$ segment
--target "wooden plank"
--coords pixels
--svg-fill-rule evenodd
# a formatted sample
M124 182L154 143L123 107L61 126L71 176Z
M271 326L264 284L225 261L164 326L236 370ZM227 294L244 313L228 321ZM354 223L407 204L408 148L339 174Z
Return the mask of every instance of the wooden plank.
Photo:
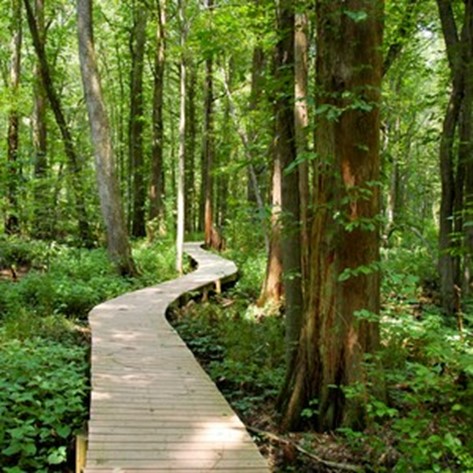
M165 312L169 304L186 292L216 287L236 274L236 267L233 263L202 250L198 244L186 244L186 250L199 264L198 270L179 279L124 295L95 307L89 315L92 332L92 390L89 429L89 444L85 473L187 472L207 472L234 473L239 472L268 473L268 466L241 422L183 342L165 318Z
M175 473L209 473L209 471L215 471L219 473L234 473L238 472L261 473L268 473L268 466L258 467L240 467L236 470L235 468L229 468L216 466L210 470L207 468L200 468L196 466L184 467L176 465L176 466L171 465L163 468L155 466L150 468L144 467L138 468L104 467L95 467L86 469L86 473L141 473L145 472L152 473L170 472Z

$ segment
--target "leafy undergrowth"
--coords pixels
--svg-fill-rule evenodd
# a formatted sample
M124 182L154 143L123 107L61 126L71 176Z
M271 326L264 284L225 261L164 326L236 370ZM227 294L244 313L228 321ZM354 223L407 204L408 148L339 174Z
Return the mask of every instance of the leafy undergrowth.
M175 277L173 245L169 240L153 244L135 243L133 253L142 274L138 279L125 279L116 275L103 249L88 250L50 243L10 238L0 238L0 380L0 470L6 473L57 472L74 472L74 436L82 427L88 416L88 367L89 336L86 320L88 311L95 305L118 294Z
M238 255L242 276L234 289L207 302L197 304L192 302L172 314L177 329L246 424L255 431L276 472L309 472L350 471L383 472L473 472L473 320L465 313L463 333L459 333L455 323L440 315L432 296L421 292L422 277L405 267L416 263L411 252L399 252L385 256L382 325L382 349L379 355L384 369L387 398L382 400L371 397L363 386L353 386L345 390L346 396L363 396L367 410L367 428L362 432L346 429L320 434L310 430L311 418L317 414L316 402L303 412L307 427L303 432L279 434L275 402L284 376L284 334L283 319L277 311L258 308L254 305L264 269L262 257L254 255L246 259ZM366 369L379 369L379 359L366 358Z

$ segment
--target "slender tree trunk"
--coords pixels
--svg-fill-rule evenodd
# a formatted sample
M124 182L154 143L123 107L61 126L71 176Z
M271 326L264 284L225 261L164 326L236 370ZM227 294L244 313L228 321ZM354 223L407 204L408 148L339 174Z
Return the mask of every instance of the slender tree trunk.
M299 183L300 205L301 235L301 252L302 280L307 280L308 269L309 247L308 219L310 194L309 179L309 164L307 156L308 150L308 132L307 128L309 123L307 98L308 98L308 25L307 14L298 12L295 16L295 38L294 42L295 72L295 134L297 155L301 162L299 165Z
M75 211L78 222L79 234L82 242L87 245L92 243L92 234L87 214L85 200L81 178L81 163L74 146L74 142L68 125L65 118L59 96L56 91L45 52L44 46L41 40L32 8L30 4L29 0L24 0L28 23L36 53L38 57L40 76L55 118L57 124L60 131L66 156L67 157L71 176L71 180L75 201Z
M316 5L317 29L317 105L319 110L327 109L338 114L336 120L327 114L319 114L316 131L316 147L318 162L314 193L314 217L311 230L310 279L306 312L295 362L289 371L281 398L284 428L293 428L299 423L301 410L313 399L318 399L316 427L322 430L332 430L340 426L355 427L362 425L364 418L364 398L345 398L343 387L358 383L365 383L367 374L362 364L364 353L376 351L379 341L379 230L377 222L379 215L379 111L382 65L381 55L383 0L317 0ZM367 17L357 22L344 11L365 13ZM365 110L350 106L355 102L363 100Z
M92 7L91 0L77 0L77 14L80 64L84 91L87 105L91 134L95 152L95 160L97 180L101 208L107 234L107 245L109 254L121 275L136 275L136 269L133 261L124 219L114 161L115 160L108 117L106 112L96 58L93 36Z
M294 96L295 84L294 61L294 5L292 0L283 0L279 3L278 20L278 27L279 39L276 49L276 80L277 88L275 106L275 123L276 139L274 148L275 160L279 160L281 164L281 197L282 221L281 243L283 270L283 281L285 300L287 367L293 366L292 360L297 350L302 323L303 305L302 299L301 260L300 196L298 191L300 182L298 166L293 166L297 158L294 113Z
M50 229L50 216L46 205L47 201L48 189L45 179L47 175L47 136L46 113L46 103L47 99L43 85L40 77L40 68L37 63L34 84L33 130L33 142L35 158L34 165L35 188L34 197L35 204L34 209L33 235L38 238L45 238L51 234ZM45 38L44 0L36 0L35 5L35 12L39 38L44 50Z
M208 57L205 62L206 67L205 80L204 119L203 146L203 176L202 180L203 184L204 220L204 228L205 242L207 246L213 247L213 191L213 176L214 156L215 152L214 145L214 112L213 103L214 99L213 94L213 57ZM213 6L213 0L206 0L206 8L210 11Z
M11 50L10 73L10 107L8 119L7 146L7 157L9 174L8 178L7 193L7 214L5 222L5 232L8 234L14 234L19 233L20 227L18 197L19 161L18 163L19 141L19 122L18 99L18 90L20 83L21 68L22 22L22 15L21 0L11 0Z
M146 36L147 12L143 4L138 3L134 4L133 10L134 20L131 41L131 53L132 61L130 97L129 140L129 157L131 165L133 177L133 201L132 224L131 232L134 237L142 237L146 235L145 199L146 199L144 159L143 152L143 126L144 122L143 117L143 79L144 59Z
M258 305L262 306L268 303L279 305L283 294L283 271L281 241L281 191L282 173L280 155L276 153L273 158L272 197L271 230L270 235L268 256L265 277L258 301Z
M150 219L159 223L163 216L164 210L163 195L164 197L164 175L163 160L164 138L163 113L164 76L166 52L166 0L158 0L158 22L156 36L156 44L154 69L153 110L153 136L150 191Z
M452 77L452 89L443 124L439 153L441 186L441 196L439 242L439 260L438 267L440 278L440 284L442 307L446 314L453 314L459 309L458 294L458 289L461 285L458 258L452 252L454 245L452 234L455 228L454 219L458 217L463 205L463 168L465 164L461 155L466 143L461 144L459 149L460 153L458 164L459 173L455 174L454 142L464 104L468 50L469 25L472 13L472 0L466 0L462 31L459 38L451 3L447 0L437 0L439 11Z
M257 111L262 99L264 90L264 72L266 60L264 51L262 47L258 45L253 49L251 76L251 87L249 109L250 114L254 114ZM258 202L260 191L260 181L263 179L265 166L262 166L261 163L256 163L253 156L252 161L248 166L247 173L247 196L248 202L256 206L257 210L260 211L260 203ZM257 120L253 120L248 129L248 143L252 157L254 154L253 149L257 143L258 132L260 132L259 126L261 125Z
M185 213L186 231L193 232L195 228L195 212L194 208L195 190L195 161L196 139L197 128L196 123L196 117L195 102L197 78L197 73L194 65L189 61L187 78L188 78L187 94L186 133L186 157L185 180Z
M185 172L186 150L186 65L184 53L185 43L186 45L187 28L185 16L185 0L179 0L179 18L181 26L181 31L180 44L181 48L180 69L180 78L179 101L180 105L179 126L179 140L177 188L177 235L176 240L177 252L176 267L179 273L183 274L183 250L185 227Z

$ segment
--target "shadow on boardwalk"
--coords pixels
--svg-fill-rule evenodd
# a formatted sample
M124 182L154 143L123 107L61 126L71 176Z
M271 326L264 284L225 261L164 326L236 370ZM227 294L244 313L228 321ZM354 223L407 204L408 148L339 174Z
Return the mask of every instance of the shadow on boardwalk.
M198 270L178 279L127 294L99 305L92 310L89 316L92 333L92 393L88 436L89 440L85 473L179 472L269 472L269 468L241 422L183 342L165 318L166 307L185 293L223 282L236 274L237 269L234 263L202 250L199 243L187 243L184 250L198 263Z

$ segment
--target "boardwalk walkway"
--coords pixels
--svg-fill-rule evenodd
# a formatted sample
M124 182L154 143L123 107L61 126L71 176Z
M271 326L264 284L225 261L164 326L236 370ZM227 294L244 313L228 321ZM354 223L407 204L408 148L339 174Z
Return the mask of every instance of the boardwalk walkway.
M166 308L183 293L196 290L229 279L237 272L234 263L204 251L197 243L187 243L184 250L200 265L196 271L177 279L124 295L95 307L89 317L92 333L92 394L89 425L89 442L84 473L202 472L234 473L238 472L267 473L269 469L241 422L175 331L165 319Z

